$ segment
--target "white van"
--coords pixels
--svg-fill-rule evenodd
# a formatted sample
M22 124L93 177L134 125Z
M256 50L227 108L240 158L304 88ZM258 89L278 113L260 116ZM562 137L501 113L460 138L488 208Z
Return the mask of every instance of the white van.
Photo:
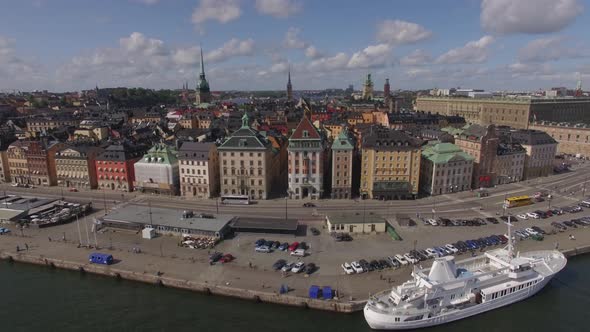
M293 251L290 254L290 255L295 256L301 257L305 257L306 253L304 249L297 249Z

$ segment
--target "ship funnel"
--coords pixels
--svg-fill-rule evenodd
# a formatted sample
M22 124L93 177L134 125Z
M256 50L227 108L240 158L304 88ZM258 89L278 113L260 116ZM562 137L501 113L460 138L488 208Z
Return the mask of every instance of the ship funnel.
M450 256L438 258L433 262L428 278L432 281L444 282L451 281L456 279L456 268L454 260L454 257Z

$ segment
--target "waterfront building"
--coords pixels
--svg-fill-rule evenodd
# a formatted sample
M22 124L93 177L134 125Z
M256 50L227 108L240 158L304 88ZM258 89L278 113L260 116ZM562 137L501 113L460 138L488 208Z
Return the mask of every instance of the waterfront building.
M247 195L252 199L265 199L269 198L273 183L276 179L276 175L280 170L279 152L273 149L271 142L259 132L250 127L247 112L242 116L242 126L236 131L218 147L219 155L221 187L221 195L235 194L242 195Z
M20 184L32 184L29 171L26 153L28 146L24 140L17 140L9 145L6 152L9 168L10 178L13 183Z
M493 167L495 175L495 184L504 184L521 181L523 179L523 175L525 163L526 151L520 143L511 141L510 137L506 139L501 139L498 145Z
M42 139L44 140L29 141L25 141L28 147L25 152L29 174L29 184L40 186L54 186L57 184L57 180L55 160L55 153L64 147L64 143Z
M324 139L320 133L310 121L311 112L305 112L304 116L289 139L288 148L288 163L289 173L288 177L289 195L290 198L298 199L313 198L318 199L322 197L324 189L324 180L325 150Z
M495 126L491 125L485 127L477 125L471 125L465 129L455 130L455 144L468 154L474 157L474 165L472 175L472 188L475 189L492 186L495 175L494 168L494 160L496 156L499 140Z
M528 180L533 178L547 176L553 174L555 157L557 153L557 149L558 143L551 136L544 132L536 130L510 130L503 128L500 134L508 137L514 141L520 143L526 152L523 174L523 179Z
M203 199L215 197L219 195L220 188L219 163L218 153L216 144L212 142L184 142L180 148L178 155L180 171L180 188L181 196L186 197Z
M383 200L416 198L419 188L419 176L421 157L421 141L408 135L403 132L378 126L372 126L363 133L362 140L361 177L360 193L363 198L379 199Z
M480 98L419 96L415 101L415 110L438 114L463 116L467 122L484 126L492 124L509 126L514 128L523 129L529 128L529 123L533 121L573 122L590 122L590 98Z
M10 183L11 181L9 164L7 151L9 146L10 146L9 142L4 141L0 139L0 183Z
M429 195L438 195L452 193L471 189L472 174L474 157L464 152L456 145L449 143L436 143L438 144L425 146L422 152L422 157L420 175L420 187L422 192Z
M134 168L133 165L144 155L147 150L146 146L139 144L134 144L127 141L111 144L100 154L96 158L95 166L97 170L98 185L98 189L118 191L132 191L135 178Z
M97 175L95 165L97 155L104 151L99 147L83 145L73 145L63 147L55 153L55 160L57 180L57 185L61 187L81 189L96 189L98 185Z
M158 143L148 150L146 154L133 165L134 169L135 179L133 182L134 186L134 190L142 192L149 192L158 194L177 195L179 186L179 165L177 155L177 151L163 143Z
M202 104L209 103L211 102L211 94L209 84L206 78L204 68L204 64L202 48L201 47L200 53L200 57L201 71L199 75L199 79L197 84L196 95L196 105Z
M354 144L349 136L347 128L345 127L333 142L331 148L331 152L332 156L331 161L331 198L336 199L348 199L352 198L352 187L353 165L353 155L355 148Z

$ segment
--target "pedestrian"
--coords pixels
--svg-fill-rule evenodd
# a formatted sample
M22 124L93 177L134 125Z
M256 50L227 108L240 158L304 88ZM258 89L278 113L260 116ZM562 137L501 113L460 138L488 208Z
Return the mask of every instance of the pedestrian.
M29 248L29 247L27 243L25 243L25 247L28 252Z
M49 242L53 241L51 239L51 237L48 237Z
M20 248L17 244L16 249L17 254L20 250Z
M249 262L248 265L249 263L249 268L252 268L252 264L250 260Z

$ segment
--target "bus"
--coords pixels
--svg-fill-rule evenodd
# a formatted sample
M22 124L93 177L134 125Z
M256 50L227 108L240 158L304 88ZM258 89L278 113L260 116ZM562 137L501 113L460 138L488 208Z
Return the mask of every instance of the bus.
M504 203L504 207L509 208L522 206L529 205L533 204L533 201L530 196L520 196L510 197L506 199Z
M221 197L221 203L224 204L238 204L247 205L251 203L249 197L246 195L224 195L222 196Z

